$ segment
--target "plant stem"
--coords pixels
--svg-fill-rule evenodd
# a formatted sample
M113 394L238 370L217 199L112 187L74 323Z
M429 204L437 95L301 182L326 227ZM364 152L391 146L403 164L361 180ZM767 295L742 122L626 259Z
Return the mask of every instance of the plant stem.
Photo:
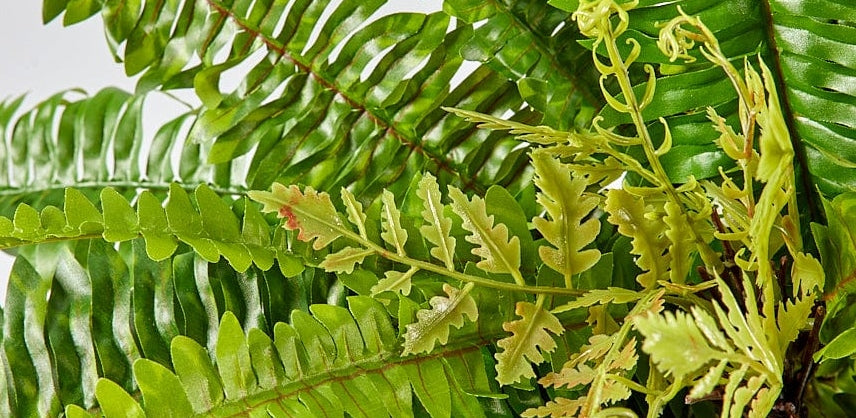
M336 231L346 238L387 259L424 270L429 271L467 283L472 283L486 287L517 292L524 292L541 295L546 294L572 296L582 296L585 292L580 290L548 286L533 286L515 283L501 282L456 271L428 262L411 258L388 250L377 244L364 238L345 227L331 225Z
M653 173L660 187L665 191L667 198L684 212L683 221L687 223L687 229L692 234L692 238L701 254L705 264L710 264L717 258L714 252L710 247L699 235L689 222L686 216L685 207L677 191L665 172L654 147L652 139L641 113L642 110L630 83L628 69L617 48L612 26L608 21L603 28L605 46L616 78L618 82L630 115L641 141L642 146Z

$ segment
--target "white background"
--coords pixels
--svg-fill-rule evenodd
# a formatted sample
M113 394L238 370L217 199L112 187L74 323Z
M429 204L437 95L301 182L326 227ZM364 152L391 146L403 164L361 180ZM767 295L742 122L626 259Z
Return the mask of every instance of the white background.
M26 1L10 1L3 5L0 15L0 89L0 101L26 93L28 97L22 109L28 109L53 94L69 88L82 88L91 94L107 86L116 86L132 92L136 81L125 76L122 66L114 61L105 43L101 19L97 16L70 27L62 27L60 16L46 26L41 23L41 1L30 0ZM150 138L160 124L176 115L177 107L166 105L156 100L146 103L144 110L144 136ZM384 10L388 13L399 11L418 11L427 12L441 10L441 0L391 0ZM0 252L0 306L5 300L6 286L12 261L12 257Z

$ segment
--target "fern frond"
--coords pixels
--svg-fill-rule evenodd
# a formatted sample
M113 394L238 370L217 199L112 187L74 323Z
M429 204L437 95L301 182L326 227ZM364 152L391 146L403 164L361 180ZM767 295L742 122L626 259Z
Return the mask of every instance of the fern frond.
M54 275L40 276L22 256L16 262L6 307L22 315L6 314L3 342L9 380L0 381L1 404L8 405L11 416L27 414L58 415L63 408L75 414L83 413L71 403L109 416L133 416L142 412L152 417L175 412L186 416L287 411L305 416L339 412L362 416L410 416L417 398L424 408L440 416L461 415L463 406L479 403L470 393L489 393L481 352L467 342L408 357L401 357L397 331L384 307L369 297L348 298L346 308L320 304L292 314L290 324L273 323L293 301L268 305L287 291L292 299L303 299L304 309L313 299L288 283L306 278L285 279L274 270L263 272L253 268L241 276L222 263L210 265L191 253L174 256L172 265L147 261L141 241L134 241L133 256L142 258L130 272L121 256L109 245L94 239L88 248L58 250L59 264ZM89 275L75 257L88 256ZM37 309L40 303L45 307L40 316L23 305ZM319 294L314 300L323 302L328 296ZM208 321L222 315L222 321ZM493 336L497 331L484 329Z
M636 327L645 338L642 349L649 354L659 370L679 381L688 378L696 380L691 391L692 396L702 397L724 382L723 413L732 416L741 415L748 406L749 416L763 416L769 411L783 387L782 378L783 359L778 354L778 341L769 341L763 326L749 279L745 277L746 301L746 312L742 311L734 297L723 281L717 279L724 307L714 303L716 319L698 307L692 307L690 315L680 312L641 316L635 319Z
M561 397L557 397L551 401L548 401L546 405L540 407L527 409L520 416L527 417L577 417L579 409L586 403L586 397L584 396L576 399L569 399Z
M197 204L191 202L191 196L175 183L170 188L166 205L151 193L143 191L138 198L135 211L127 200L111 187L100 192L101 211L77 189L66 189L63 211L49 205L39 213L27 204L19 205L12 220L0 216L0 247L7 248L47 242L102 238L109 242L121 242L140 237L145 238L147 254L154 260L163 260L175 253L179 242L187 243L208 262L217 262L222 255L237 271L245 271L253 264L265 270L269 269L277 258L287 258L293 256L278 253L272 244L269 226L254 205L243 204L243 216L240 220L231 207L208 186L199 185L193 195Z
M499 115L511 110L522 121L535 122L541 115L524 108L515 83L485 64L455 88L447 87L464 61L459 52L466 46L473 31L471 25L453 24L446 14L399 13L382 15L383 1L348 3L326 1L300 2L292 6L276 2L198 0L188 3L142 1L126 8L102 4L109 45L129 74L142 73L137 90L193 88L204 106L189 135L195 142L210 144L209 163L224 164L246 154L248 187L265 190L274 182L307 184L324 191L348 187L357 197L376 197L383 188L402 193L411 177L426 169L461 187L482 192L491 184L522 186L526 181L517 177L524 168L525 152L510 153L517 144L507 134L486 135L445 114L439 106L453 106ZM226 72L238 73L242 83L232 91L224 91L219 82ZM59 7L46 17L51 18L66 10L66 17L81 8L74 2ZM370 164L378 159L389 162L382 165Z
M684 284L692 267L693 260L691 256L695 245L688 217L683 212L677 205L670 201L664 204L665 215L663 217L663 222L668 229L663 233L669 242L668 248L669 260L669 278L672 283L680 284Z
M307 315L292 317L293 325L279 324L273 341L252 329L246 335L233 315L226 313L221 323L214 365L209 362L206 350L188 338L177 338L173 343L173 351L182 350L191 361L204 363L203 374L177 365L178 377L157 363L139 359L135 365L135 375L142 389L142 402L147 413L181 412L188 416L195 414L225 414L286 411L305 414L343 414L368 417L412 415L411 393L415 394L425 408L439 417L463 412L462 405L451 402L451 389L463 375L474 376L469 369L482 364L474 361L481 354L473 350L450 350L447 355L418 357L408 361L390 361L388 349L395 345L395 333L382 307L370 298L349 298L350 309L325 305L313 306L314 318ZM190 402L186 395L205 389L204 399ZM455 392L466 404L475 400L470 394ZM323 358L335 359L326 367L312 366ZM462 369L454 369L445 363L444 357L459 366L467 365ZM330 342L313 346L311 341L319 337ZM169 399L170 395L179 402L161 404L160 399ZM313 347L323 351L312 356L305 356ZM295 375L289 365L299 365L302 371ZM487 385L486 377L482 376L476 385ZM308 326L316 321L324 327ZM270 373L270 379L256 378ZM235 362L247 363L239 368Z
M609 287L606 289L595 289L587 292L582 296L568 303L555 308L551 312L558 313L569 311L575 309L597 305L605 305L609 303L621 304L633 302L641 299L646 295L643 293L623 288L613 287Z

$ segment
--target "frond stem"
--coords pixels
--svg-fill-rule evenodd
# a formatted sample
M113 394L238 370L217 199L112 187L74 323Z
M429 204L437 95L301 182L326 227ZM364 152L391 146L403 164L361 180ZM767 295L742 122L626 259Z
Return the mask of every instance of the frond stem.
M344 237L374 252L378 255L389 260L439 274L451 278L464 282L507 291L532 293L533 294L546 294L572 296L582 296L585 291L549 286L534 286L515 283L501 282L448 269L446 267L400 255L364 238L345 227L337 226L333 228Z
M641 113L642 109L630 83L628 69L617 48L615 36L611 25L605 25L604 31L605 45L614 73L626 102L626 106L642 143L643 150L657 180L656 184L664 190L667 196L682 212L686 213L685 207L677 191L665 172L654 147L652 139ZM708 264L717 259L717 255L690 224L688 228L705 264ZM596 54L595 49L591 54ZM689 221L684 218L685 223Z

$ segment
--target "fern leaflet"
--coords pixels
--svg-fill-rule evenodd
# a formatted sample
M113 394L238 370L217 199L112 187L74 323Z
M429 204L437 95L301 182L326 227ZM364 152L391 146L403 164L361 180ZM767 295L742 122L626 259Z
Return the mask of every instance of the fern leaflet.
M436 246L430 249L430 254L444 263L448 270L454 270L453 257L456 243L455 238L450 236L452 220L444 215L439 187L434 176L429 173L425 173L419 183L416 194L423 201L424 209L421 213L424 220L429 224L419 227L423 237Z
M503 350L495 355L497 361L496 368L498 382L503 385L515 383L524 378L536 377L529 362L538 363L544 361L543 353L550 352L556 348L556 344L550 334L561 335L565 330L556 317L543 308L544 298L540 296L534 305L528 302L517 302L515 312L521 319L503 324L503 329L512 333L512 335L497 342L498 347Z
M469 294L473 287L473 283L468 283L461 290L447 284L443 284L443 291L449 296L433 296L430 301L431 309L424 309L417 312L417 322L406 326L404 347L403 354L410 354L433 351L435 343L446 344L448 340L450 327L459 328L464 325L466 315L470 321L476 321L478 317L478 311L474 298Z
M449 195L452 200L452 208L463 220L462 227L472 233L464 239L478 246L471 251L482 259L476 265L486 272L511 274L518 284L525 284L520 271L520 239L515 236L508 240L508 228L503 224L494 225L493 216L487 214L484 199L474 195L471 201L458 189L454 187L449 187Z
M595 239L600 229L600 223L595 217L581 222L599 203L595 197L584 197L586 183L584 179L572 176L571 171L556 158L536 151L532 156L532 161L536 174L534 182L541 191L536 198L539 204L545 208L550 220L539 217L533 218L533 224L552 246L539 246L539 253L544 264L564 275L567 288L572 286L571 277L594 266L600 258L600 253L597 249L581 250Z

